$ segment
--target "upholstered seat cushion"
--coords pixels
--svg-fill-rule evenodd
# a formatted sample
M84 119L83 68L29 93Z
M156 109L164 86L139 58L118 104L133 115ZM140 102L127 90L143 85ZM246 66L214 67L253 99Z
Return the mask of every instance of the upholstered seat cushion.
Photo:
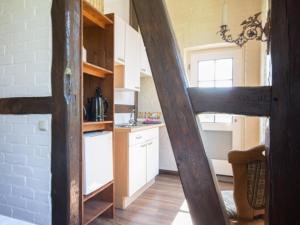
M221 191L222 195L225 205L227 213L229 218L236 218L237 216L237 211L236 206L234 201L233 192L234 191Z

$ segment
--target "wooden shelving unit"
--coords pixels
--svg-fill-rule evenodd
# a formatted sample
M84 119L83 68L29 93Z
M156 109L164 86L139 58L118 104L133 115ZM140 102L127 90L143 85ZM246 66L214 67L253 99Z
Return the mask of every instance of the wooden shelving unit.
M89 132L103 130L107 130L112 129L113 123L113 121L105 121L101 122L84 122L83 125L83 132Z
M82 109L87 103L89 98L95 97L96 92L96 88L100 87L103 95L107 99L109 106L105 121L98 122L90 121L85 121L82 115L82 133L100 131L110 131L114 132L114 25L113 21L104 15L84 0L82 0L82 35L82 45L87 51L87 62L82 62L81 92L82 94ZM112 218L114 215L114 181L112 181L87 196L81 194L81 200L82 224L86 225L89 224L98 217L101 216ZM82 160L82 180L84 179L83 175L84 161ZM100 147L98 151L102 151ZM83 194L83 186L81 192ZM83 151L82 153L82 159L83 159Z
M96 9L90 4L88 2L84 2L83 7L83 12L82 12L84 20L83 22L84 26L88 27L89 26L98 26L104 29L105 29L107 25L112 25L113 23L110 19Z
M105 185L96 191L87 196L84 196L84 200L83 198L84 202L85 202L91 199L100 193L104 190L108 188L113 185L113 182L109 182L109 183Z
M85 225L90 223L98 217L104 213L108 210L111 210L112 206L113 208L113 203L99 200L90 200L85 206L85 215L83 224Z
M100 78L104 78L108 76L113 75L113 72L104 68L98 66L85 62L83 64L83 72L84 74L94 76Z

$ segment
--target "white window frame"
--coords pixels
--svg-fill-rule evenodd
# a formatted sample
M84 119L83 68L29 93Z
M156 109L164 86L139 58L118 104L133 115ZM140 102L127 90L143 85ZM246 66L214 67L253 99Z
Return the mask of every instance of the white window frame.
M223 43L221 44L216 44L190 48L184 50L184 59L186 71L188 75L188 79L191 85L189 86L198 87L198 72L193 71L195 67L198 68L197 61L195 62L195 56L200 55L199 59L204 60L216 59L225 58L234 58L233 71L233 86L245 86L245 52L244 48L240 48L235 46L234 44ZM244 149L245 143L245 120L243 116L233 116L233 123L200 123L200 120L198 116L199 127L200 125L201 129L205 131L226 131L232 133L232 149L240 150ZM211 159L214 170L216 174L231 176L233 175L232 168L227 160L221 160ZM196 66L192 66L193 62Z
M233 60L233 86L245 86L244 49L229 44L229 45L220 44L222 45L214 45L202 46L195 48L185 49L185 63L190 84L191 87L198 87L198 61L213 60L232 58ZM235 127L234 123L238 120L234 116L233 123L201 123L201 129L209 131L233 131Z

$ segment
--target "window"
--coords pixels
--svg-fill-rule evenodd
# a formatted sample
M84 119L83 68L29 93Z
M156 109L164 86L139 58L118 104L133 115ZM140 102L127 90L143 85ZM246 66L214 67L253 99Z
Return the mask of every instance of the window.
M244 87L245 81L244 62L245 56L242 48L227 44L215 44L203 46L195 47L189 49L185 49L186 64L188 65L190 87L210 88L230 88L236 86ZM235 129L242 120L240 117L226 114L218 114L208 113L206 114L200 114L199 118L203 130L208 130L227 131Z
M198 66L198 86L201 87L232 87L233 85L233 59L220 59L218 60L207 60L199 61Z
M198 87L206 88L210 88L233 87L233 58L226 58L222 59L202 60L198 61ZM205 123L232 123L233 117L229 115L215 114L202 114L198 117L200 118L200 122Z

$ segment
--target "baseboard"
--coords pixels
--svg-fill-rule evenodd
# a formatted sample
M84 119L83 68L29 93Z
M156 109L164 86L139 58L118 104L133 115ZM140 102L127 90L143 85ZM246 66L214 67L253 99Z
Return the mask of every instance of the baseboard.
M217 175L217 180L221 182L228 183L233 183L233 177L231 176ZM178 171L165 170L161 169L159 171L160 176L161 175L166 175L179 176L179 175Z
M161 175L166 175L179 176L179 175L178 171L165 170L161 169L159 171L160 176Z
M219 182L229 183L233 183L233 177L231 176L217 175L217 178Z
M121 209L125 209L131 204L141 195L149 188L155 183L155 179L154 179L150 181L135 193L132 196L128 197L124 197L123 200L123 204L121 208Z

